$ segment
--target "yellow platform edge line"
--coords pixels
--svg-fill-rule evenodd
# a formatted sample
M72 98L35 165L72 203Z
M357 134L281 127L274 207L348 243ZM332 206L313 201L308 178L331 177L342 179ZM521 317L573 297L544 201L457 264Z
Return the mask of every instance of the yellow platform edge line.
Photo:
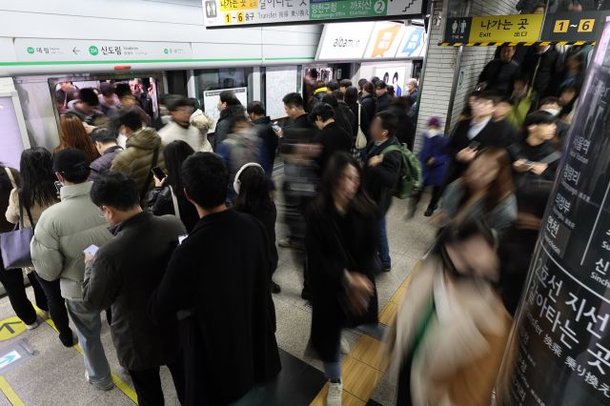
M0 376L0 389L4 395L11 404L13 406L24 406L25 404L19 397L16 393L12 388L4 376Z
M122 392L133 402L137 405L137 395L134 389L125 382L118 376L112 372L112 379L117 388ZM50 318L44 321L56 332L59 333L53 321ZM81 347L77 343L73 348L83 356L83 353ZM39 316L42 316L42 310L35 306L35 308ZM2 389L1 385L0 389Z

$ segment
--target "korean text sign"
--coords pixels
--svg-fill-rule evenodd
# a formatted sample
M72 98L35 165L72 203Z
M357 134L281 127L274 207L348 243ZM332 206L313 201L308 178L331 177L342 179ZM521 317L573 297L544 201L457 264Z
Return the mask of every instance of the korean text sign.
M470 29L469 42L507 42L511 43L524 42L534 42L538 41L542 26L543 18L543 14L519 14L521 15L498 16L485 16L473 17Z
M517 352L517 358L511 367L513 374L510 390L510 404L538 404L545 405L568 404L593 406L610 405L610 291L610 128L607 124L610 120L610 30L608 25L598 44L581 97L580 105L569 132L569 139L547 207L541 228L539 241L531 263L525 290L517 317L512 342Z

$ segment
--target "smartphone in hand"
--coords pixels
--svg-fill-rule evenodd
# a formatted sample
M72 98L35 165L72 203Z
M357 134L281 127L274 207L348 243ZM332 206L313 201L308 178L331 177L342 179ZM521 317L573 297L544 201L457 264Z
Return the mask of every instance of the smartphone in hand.
M161 168L157 166L152 168L151 171L152 172L154 177L158 179L160 181L166 178L167 175L165 173Z
M100 247L97 246L92 244L83 250L83 253L88 254L92 256L95 256Z
M479 149L481 145L480 142L474 141L472 141L468 146L468 148L472 149L477 150Z

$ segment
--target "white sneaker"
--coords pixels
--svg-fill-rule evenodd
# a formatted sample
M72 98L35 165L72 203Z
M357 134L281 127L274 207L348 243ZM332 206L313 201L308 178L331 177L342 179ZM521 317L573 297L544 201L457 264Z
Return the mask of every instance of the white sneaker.
M85 375L86 381L90 384L96 389L102 391L108 391L114 388L115 386L113 382L111 380L109 383L105 384L97 383L93 383L90 379L88 372L89 371L85 371Z
M37 328L39 326L39 322L37 321L35 321L35 322L31 324L27 324L26 327L28 330L32 330Z
M342 391L343 393L342 383L337 383L329 382L329 386L326 405L329 406L342 406Z
M340 349L341 353L346 355L350 353L351 349L349 342L344 338L341 338L340 347Z

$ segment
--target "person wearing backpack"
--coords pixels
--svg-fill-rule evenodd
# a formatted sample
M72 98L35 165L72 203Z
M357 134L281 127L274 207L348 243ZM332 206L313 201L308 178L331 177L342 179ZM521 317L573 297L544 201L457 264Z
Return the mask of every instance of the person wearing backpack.
M399 143L395 136L397 126L395 116L388 112L383 111L376 114L371 124L370 131L372 140L367 149L364 171L364 178L365 190L378 206L378 230L377 253L384 272L389 272L391 268L391 260L389 252L386 223L386 215L392 203L392 197L398 182L403 158L399 148ZM390 147L392 147L390 151L384 151Z

